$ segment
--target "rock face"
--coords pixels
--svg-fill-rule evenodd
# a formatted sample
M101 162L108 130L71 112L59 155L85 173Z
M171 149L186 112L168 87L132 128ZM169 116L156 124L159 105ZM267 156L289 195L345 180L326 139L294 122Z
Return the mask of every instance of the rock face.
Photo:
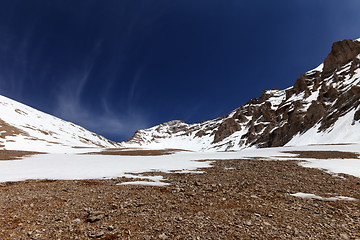
M149 129L138 130L132 138L122 144L126 146L139 146L177 148L184 148L194 150L236 150L248 147L270 147L283 146L287 144L336 143L360 142L360 134L356 134L360 129L360 112L359 108L360 100L360 62L359 58L360 50L360 41L344 40L333 44L331 51L321 66L300 76L292 87L284 90L275 89L263 91L260 97L252 99L244 105L233 111L224 117L196 124L187 124L181 121L173 121L159 125Z
M332 49L330 53L326 59L324 61L324 67L323 72L325 73L329 73L336 69L353 60L360 54L360 43L356 41L348 40L345 40L336 42L332 45Z

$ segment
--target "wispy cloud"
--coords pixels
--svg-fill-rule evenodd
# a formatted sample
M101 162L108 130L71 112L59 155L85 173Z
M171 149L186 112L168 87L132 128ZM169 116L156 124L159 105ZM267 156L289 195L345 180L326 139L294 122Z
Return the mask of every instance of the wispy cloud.
M94 56L86 65L83 71L77 76L73 76L69 79L65 80L57 96L57 107L55 111L56 115L66 120L71 121L99 134L115 136L119 136L124 139L113 139L116 140L125 140L125 138L130 137L137 129L147 127L146 119L142 114L136 111L130 103L127 111L120 113L113 109L108 100L107 94L100 96L98 107L101 109L88 109L82 101L82 95L89 94L83 92L91 76L96 58ZM129 91L129 101L132 101L135 97L135 90L139 75L137 74ZM103 93L109 93L107 90Z
M29 63L31 62L29 51L31 42L29 41L33 38L35 26L36 28L37 19L33 19L27 23L27 27L25 32L23 32L21 37L15 36L17 35L12 32L10 27L5 28L2 32L2 35L0 39L0 48L1 60L5 62L1 65L0 70L0 84L2 92L6 93L6 95L14 97L20 100L21 99L24 87L24 83L28 74ZM7 26L11 26L10 21L13 21L9 18Z

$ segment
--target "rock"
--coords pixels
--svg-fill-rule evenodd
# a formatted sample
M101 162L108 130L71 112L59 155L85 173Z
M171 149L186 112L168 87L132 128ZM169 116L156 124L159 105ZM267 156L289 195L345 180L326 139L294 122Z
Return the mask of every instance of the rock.
M201 186L203 184L199 181L197 181L193 184L196 186Z
M86 221L92 223L100 220L104 218L105 216L106 215L102 212L95 212L91 213L88 213L88 215Z
M271 226L271 224L265 221L262 223L266 226Z
M230 118L226 120L219 126L219 127L215 134L214 138L213 143L216 143L221 141L232 134L237 131L240 131L241 129L240 125L234 120L235 119Z
M355 121L359 121L360 119L360 109L356 111L354 115L354 119Z
M92 238L100 238L104 236L106 234L102 231L99 232L94 234L90 234L89 237Z
M308 90L308 88L306 82L305 77L303 74L299 79L298 78L293 87L293 88L296 94L298 94L303 91Z
M81 220L78 218L77 218L72 221L76 223L81 223Z
M161 234L157 237L162 240L164 240L168 239L168 236L164 233Z
M351 238L347 235L349 234L343 233L341 233L340 236L340 238L346 240L350 239Z
M338 67L343 65L356 58L356 57L360 52L360 43L358 42L354 41L347 39L349 40L344 40L333 43L331 51L327 57L324 61L323 74L324 74L328 73L334 70Z
M246 221L244 221L244 225L248 226L252 226L252 221L250 220Z

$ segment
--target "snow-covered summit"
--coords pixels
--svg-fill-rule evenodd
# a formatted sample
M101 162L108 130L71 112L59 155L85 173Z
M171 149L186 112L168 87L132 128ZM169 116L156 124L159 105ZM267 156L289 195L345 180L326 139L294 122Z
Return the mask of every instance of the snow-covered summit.
M1 149L16 150L43 151L44 152L68 152L77 147L115 147L119 145L101 136L91 132L81 127L70 122L65 121L20 103L3 96L0 96L0 145Z
M187 124L178 120L159 125L148 129L138 130L131 139L122 143L122 146L132 147L163 148L183 148L191 150L237 150L250 147L269 147L289 145L300 145L320 143L345 143L360 142L360 90L360 39L354 41L350 40L345 40L334 43L329 54L320 66L300 76L292 87L283 90L275 89L263 91L260 97L252 99L247 103L223 117L195 124Z

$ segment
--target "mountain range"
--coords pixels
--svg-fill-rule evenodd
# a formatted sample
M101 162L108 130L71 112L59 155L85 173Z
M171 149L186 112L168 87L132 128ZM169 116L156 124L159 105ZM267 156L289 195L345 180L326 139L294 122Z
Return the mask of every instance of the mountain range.
M193 150L215 150L222 151L237 150L252 147L275 147L289 145L324 144L360 142L360 137L358 133L360 129L360 112L359 108L360 94L360 69L360 39L356 40L344 40L333 43L331 51L320 66L300 76L292 87L283 90L275 89L263 91L260 97L252 99L242 106L234 110L227 115L216 119L194 124L187 124L179 120L167 122L148 129L138 130L132 138L121 144L128 147L173 148L181 148Z
M331 144L360 142L360 106L360 39L335 42L332 46L331 51L320 66L302 75L296 80L294 85L284 90L274 89L263 91L260 97L251 99L247 103L232 111L227 115L215 119L193 124L187 124L180 120L171 121L146 129L138 130L129 140L119 143L114 142L70 122L65 121L0 95L0 146L5 149L53 152L60 152L75 148L116 148L120 147L160 149L164 148L183 149L198 151L231 151L254 147L258 148L315 144Z

